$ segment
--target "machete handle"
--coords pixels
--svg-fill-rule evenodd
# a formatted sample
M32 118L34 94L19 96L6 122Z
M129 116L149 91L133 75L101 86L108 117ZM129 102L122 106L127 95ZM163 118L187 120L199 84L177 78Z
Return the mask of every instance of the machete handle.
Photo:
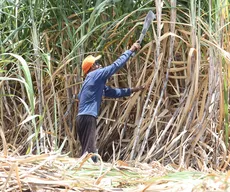
M134 57L136 53L136 49L131 55L131 57ZM136 43L141 44L141 41L139 40L137 40Z
M134 57L136 53L134 51L131 55L131 57Z

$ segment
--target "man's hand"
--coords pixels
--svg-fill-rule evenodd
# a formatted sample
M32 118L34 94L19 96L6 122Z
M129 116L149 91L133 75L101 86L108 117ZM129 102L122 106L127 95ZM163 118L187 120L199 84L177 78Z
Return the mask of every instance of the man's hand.
M139 41L137 41L131 46L130 50L133 52L134 52L140 49L141 47Z
M134 87L136 88L131 88L131 93L140 91L146 88L145 87L143 84L142 86Z

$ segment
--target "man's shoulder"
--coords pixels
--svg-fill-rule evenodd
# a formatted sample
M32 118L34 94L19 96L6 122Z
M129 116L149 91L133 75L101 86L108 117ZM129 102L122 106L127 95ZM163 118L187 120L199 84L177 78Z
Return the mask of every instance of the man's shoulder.
M89 77L93 77L94 78L98 77L98 74L99 76L102 72L103 74L103 68L99 68L101 69L97 69L93 71L91 71L88 75Z
M97 80L103 79L103 76L104 68L100 68L100 69L95 70L89 73L88 76L89 79L92 80L96 81Z

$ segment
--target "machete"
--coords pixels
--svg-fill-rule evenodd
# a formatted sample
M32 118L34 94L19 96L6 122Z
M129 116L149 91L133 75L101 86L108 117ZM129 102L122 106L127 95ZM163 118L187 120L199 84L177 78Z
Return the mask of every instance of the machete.
M150 10L145 18L145 19L142 31L138 40L138 41L140 45L142 41L153 20L156 18L155 14ZM133 56L136 54L134 53L131 55Z

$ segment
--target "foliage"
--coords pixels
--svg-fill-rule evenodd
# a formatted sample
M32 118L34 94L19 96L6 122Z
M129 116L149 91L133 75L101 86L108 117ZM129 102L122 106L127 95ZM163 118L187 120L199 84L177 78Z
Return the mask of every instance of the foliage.
M103 54L102 62L104 66L111 64L123 51L127 49L138 39L146 13L150 10L156 12L157 16L143 42L142 48L127 64L125 68L121 70L109 80L108 85L119 87L133 87L144 83L148 89L140 93L135 93L132 97L115 100L104 98L98 122L98 143L99 153L104 160L120 159L150 162L156 159L163 164L176 164L180 167L191 167L202 170L208 167L223 170L228 166L228 145L229 111L228 107L229 67L229 17L228 12L229 4L228 0L208 1L162 1L158 0L132 1L117 0L67 1L38 0L18 1L4 1L0 0L0 11L1 77L1 120L0 133L2 139L1 148L6 156L9 146L13 146L15 153L23 154L30 153L45 153L52 151L62 150L78 157L79 149L78 141L74 139L75 131L75 120L78 102L75 96L79 91L82 82L81 73L81 62L87 54Z

